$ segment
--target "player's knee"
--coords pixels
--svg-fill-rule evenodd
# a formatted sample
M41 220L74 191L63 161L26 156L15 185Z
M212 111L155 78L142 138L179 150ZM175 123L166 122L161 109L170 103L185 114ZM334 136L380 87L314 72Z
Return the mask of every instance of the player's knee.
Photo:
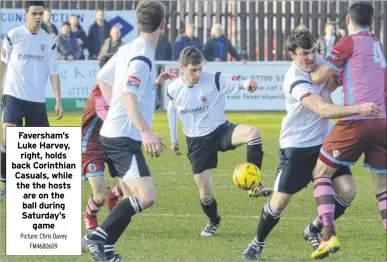
M156 195L154 194L148 194L148 195L138 198L138 201L142 208L145 209L149 208L155 204L156 200Z
M93 198L95 202L99 205L100 205L104 204L107 198L108 194L108 190L107 188L104 190L96 190L96 192L93 192Z
M338 196L344 200L349 203L353 201L356 196L356 186L354 182L346 181L346 183L341 183L339 188L335 192Z
M279 212L279 211L283 211L287 206L290 200L292 195L276 192L274 192L273 196L270 202L270 204L273 210Z
M211 200L213 197L213 196L212 192L200 192L200 199L203 203L204 202Z
M270 202L271 206L274 209L272 210L278 211L282 211L287 207L289 200L284 198L279 198L275 199L276 200Z
M254 140L260 137L261 135L258 129L254 127L251 127L249 126L246 131L246 136L248 141Z

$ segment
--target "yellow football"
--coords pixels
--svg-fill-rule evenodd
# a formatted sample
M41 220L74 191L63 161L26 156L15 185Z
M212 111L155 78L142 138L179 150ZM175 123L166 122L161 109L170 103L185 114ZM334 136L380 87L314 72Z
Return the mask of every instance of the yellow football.
M235 185L237 187L244 190L249 190L255 188L261 181L261 172L257 166L251 163L240 163L235 169L233 175L233 182Z

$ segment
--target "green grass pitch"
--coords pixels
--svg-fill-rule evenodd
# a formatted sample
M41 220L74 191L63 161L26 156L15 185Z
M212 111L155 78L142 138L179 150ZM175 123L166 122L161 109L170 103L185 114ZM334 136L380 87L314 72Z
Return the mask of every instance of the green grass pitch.
M157 192L157 199L154 207L133 218L131 223L116 246L116 252L122 255L124 260L205 261L241 261L241 254L255 235L257 223L262 207L270 199L250 199L245 192L236 188L232 182L232 171L237 164L245 160L245 145L233 151L220 154L218 167L213 174L215 192L222 223L215 237L209 238L200 237L200 233L207 221L199 203L199 195L194 183L186 153L186 143L180 127L179 138L182 155L177 157L169 150L160 158L147 160L154 178ZM353 170L357 188L357 197L345 214L336 224L342 250L326 259L343 261L364 260L381 261L386 260L386 232L383 228L368 171L362 168L360 160ZM268 237L262 258L264 261L286 260L310 260L312 246L301 237L305 226L317 215L311 184L293 198L277 226ZM230 123L245 123L259 128L262 134L263 146L265 153L263 167L263 184L273 186L278 163L279 133L283 113L227 113ZM1 232L2 248L1 261L92 261L87 253L77 257L5 257L5 206L2 202L1 217ZM163 137L165 143L169 146L169 133L166 112L156 112L153 124L153 130L156 135ZM82 112L67 112L62 120L56 121L54 115L50 114L50 123L54 126L79 126L81 122ZM82 199L84 208L91 193L89 185L84 182ZM107 214L107 210L104 206L99 215L99 221L103 221ZM105 174L109 184L114 185L116 181L111 179Z

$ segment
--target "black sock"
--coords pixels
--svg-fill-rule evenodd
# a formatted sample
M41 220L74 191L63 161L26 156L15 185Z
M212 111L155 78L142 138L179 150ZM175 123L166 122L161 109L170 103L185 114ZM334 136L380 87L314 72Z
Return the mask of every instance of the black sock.
M1 155L0 153L1 170L1 182L6 183L6 150L5 146L1 144L0 147Z
M106 219L100 227L107 235L105 245L114 245L129 224L132 216L139 213L143 210L138 201L136 197L132 196L126 198L119 202Z
M335 202L334 220L336 220L342 216L347 208L348 208L350 204L338 196L339 195L334 194ZM320 218L318 217L310 224L309 229L310 231L314 233L320 233L322 230L323 226Z
M220 222L220 216L218 215L217 208L217 203L215 199L215 198L212 197L210 200L205 201L201 200L201 204L202 208L205 213L209 218L212 223L217 224Z
M336 220L342 216L347 208L349 207L350 203L347 202L343 199L339 197L339 196L335 194L334 196L335 200L335 205L334 220Z
M253 140L247 143L247 154L246 161L255 165L261 170L262 166L263 155L262 146L262 141L261 137L258 138Z
M104 247L105 256L110 256L114 254L114 245L109 245L105 244Z
M256 241L261 242L259 243L264 243L266 238L275 226L279 221L281 213L281 211L274 211L271 206L268 202L263 208L261 212L260 220L257 229L257 234Z

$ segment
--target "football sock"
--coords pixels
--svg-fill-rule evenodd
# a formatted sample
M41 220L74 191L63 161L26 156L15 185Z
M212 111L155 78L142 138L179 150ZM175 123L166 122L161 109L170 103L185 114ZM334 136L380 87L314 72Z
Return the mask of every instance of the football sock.
M104 245L104 248L105 256L110 256L114 254L114 245Z
M334 216L334 220L336 220L342 216L347 208L349 207L350 203L349 203L336 194L334 194L335 204Z
M111 190L111 199L116 200L120 197L124 196L123 195L123 194L120 184L118 184L112 189Z
M262 141L261 137L258 138L253 140L247 143L247 154L246 161L255 165L260 169L262 168L263 153L262 148Z
M324 230L323 234L324 236L324 240L329 240L332 235L336 235L333 222L334 220L335 204L334 191L333 191L331 178L324 177L320 177L313 181L314 185L314 195L317 207L318 214L322 221Z
M384 227L387 231L387 191L385 191L381 193L376 195L376 197L378 201L379 209L381 214Z
M260 246L261 250L264 248L265 244L265 242L262 242L258 241L257 237L255 237L252 242L256 245L259 246Z
M260 243L264 243L266 238L279 221L281 213L281 211L274 211L272 208L270 203L267 203L262 209L260 218L259 223L257 229L256 241Z
M6 149L4 145L2 144L0 144L0 150L1 152L0 156L1 170L1 182L6 183Z
M105 241L106 240L108 236L106 232L100 227L97 227L92 233L87 235L86 237L91 240L101 241Z
M104 222L100 227L106 232L108 236L106 240L106 245L115 245L115 244L119 238L131 221L131 217L141 212L143 209L135 196L131 196L126 198L119 202L109 215Z
M88 201L88 204L86 210L86 216L92 218L96 217L98 212L101 208L103 205L103 204L101 205L97 204L93 198L93 196L91 196Z
M212 197L211 199L204 201L205 200L201 200L201 204L202 208L205 213L209 218L212 223L217 224L220 222L220 218L218 214L217 207L217 203L215 199L215 198Z
M335 194L334 196L335 200L335 207L334 216L334 220L336 220L342 216L347 208L348 208L350 204L343 199L339 197L339 196ZM320 233L323 227L321 219L317 216L315 220L310 224L309 230L314 233Z

